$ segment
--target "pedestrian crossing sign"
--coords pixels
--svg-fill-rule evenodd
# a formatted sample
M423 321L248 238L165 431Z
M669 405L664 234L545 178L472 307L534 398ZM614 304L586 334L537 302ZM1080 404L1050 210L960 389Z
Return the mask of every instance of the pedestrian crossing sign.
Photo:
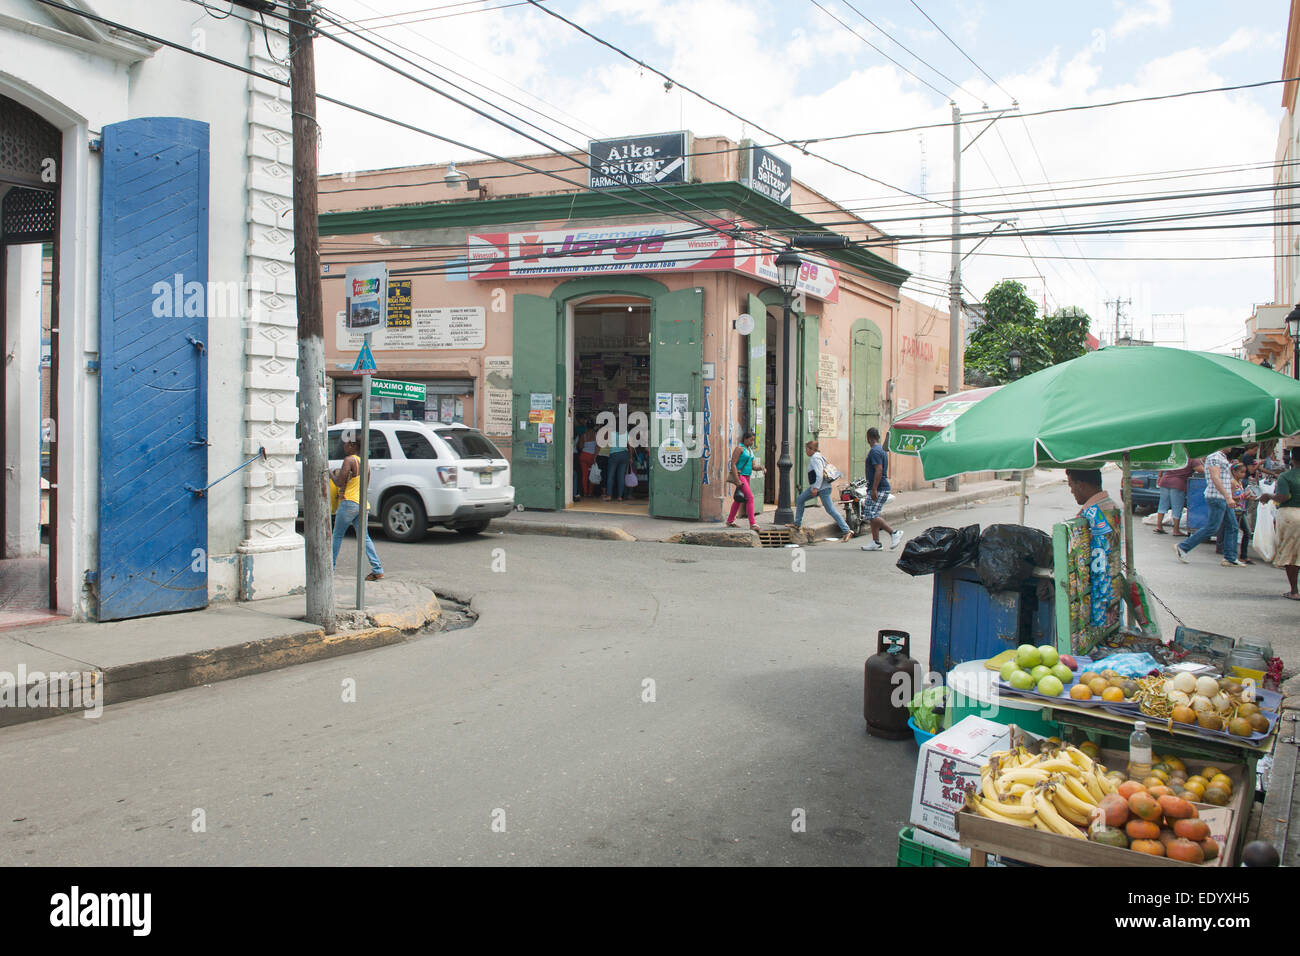
M363 343L355 364L352 371L376 371L377 367L368 343Z

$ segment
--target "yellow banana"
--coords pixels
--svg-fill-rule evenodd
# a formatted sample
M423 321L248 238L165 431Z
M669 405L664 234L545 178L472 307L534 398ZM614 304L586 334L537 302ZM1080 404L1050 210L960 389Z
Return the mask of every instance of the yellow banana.
M1102 782L1105 778L1095 773L1083 776L1082 782L1097 804L1107 794L1107 790Z
M1050 833L1054 833L1055 831L1043 821L1037 814L1033 819L1033 825L1035 829Z
M1073 762L1085 772L1091 772L1094 768L1094 762L1088 755L1075 746L1071 745L1066 748L1065 752L1069 759Z
M999 822L1022 827L1033 827L1032 818L1016 818L998 813L990 806L990 802L982 800L973 794L968 794L968 802L979 815Z
M1046 770L1049 773L1061 773L1082 779L1085 773L1074 763L1068 759L1060 758L1056 758L1044 762L1038 765L1038 769Z
M1080 798L1063 781L1054 788L1053 801L1056 805L1071 821L1081 826L1086 826L1096 806ZM1064 812L1068 808L1072 812L1068 814Z
M1028 791L1032 789L1028 784L1020 783L1012 784L1008 791L1008 795L1019 800L1027 790Z
M1105 795L1112 794L1117 792L1117 785L1112 778L1108 777L1102 772L1094 771L1093 775L1098 785Z
M981 771L981 786L980 790L984 797L991 800L998 800L998 795L994 786L992 767L986 765Z
M1034 789L1031 787L1026 787L1020 798L1020 802L1022 806L1027 806L1032 807L1033 805Z
M996 781L999 787L1007 787L1015 783L1039 783L1047 780L1048 774L1046 770L1036 767L1020 767L1005 770Z
M1067 791L1090 808L1095 807L1099 801L1093 797L1084 782L1078 779L1068 776L1062 775Z
M1055 832L1061 835L1079 839L1086 839L1083 833L1059 813L1053 803L1049 798L1049 792L1055 788L1048 788L1044 790L1036 790L1033 801L1039 817Z
M1086 828L1089 821L1088 816L1080 813L1066 805L1063 800L1062 793L1058 790L1053 796L1052 801L1055 808L1067 822L1077 827Z

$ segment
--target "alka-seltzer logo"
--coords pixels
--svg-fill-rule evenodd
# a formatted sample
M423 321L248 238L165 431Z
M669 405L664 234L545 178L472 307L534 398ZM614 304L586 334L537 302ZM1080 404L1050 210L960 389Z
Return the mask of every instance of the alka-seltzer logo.
M83 710L85 718L97 718L102 715L104 683L102 674L94 671L82 672L55 672L27 671L25 664L20 664L16 673L0 670L0 708L51 709L67 711Z
M68 893L56 893L51 898L50 925L61 928L104 927L130 928L135 936L148 936L151 931L151 894L146 892L122 893L97 893L83 892L74 884Z
M606 232L594 233L579 232L566 234L562 243L548 247L542 240L540 234L522 235L518 250L518 257L525 262L536 262L543 258L562 258L601 255L612 249L614 261L630 260L639 255L659 253L663 251L665 230L661 226L648 229L619 233Z

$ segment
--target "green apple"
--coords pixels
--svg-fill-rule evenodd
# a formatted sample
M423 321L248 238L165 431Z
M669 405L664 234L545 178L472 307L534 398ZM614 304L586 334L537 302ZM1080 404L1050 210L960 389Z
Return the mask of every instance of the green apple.
M1022 670L1028 671L1034 667L1042 663L1042 658L1039 649L1035 646L1026 644L1018 647L1015 657L1015 661Z
M1048 666L1040 664L1030 669L1029 674L1035 683L1039 682L1044 677L1050 674L1051 670Z
M1028 689L1034 685L1034 681L1030 674L1022 670L1017 670L1011 674L1008 682L1014 689L1024 690Z
M1054 675L1049 673L1037 682L1037 689L1038 693L1051 697L1059 696L1063 691L1063 683Z
M1071 683L1074 676L1070 668L1060 662L1050 667L1051 674L1057 678L1061 682L1063 686Z
M1016 671L1020 669L1014 660L1009 660L1003 664L1000 670L1000 676L1003 681L1009 682L1012 674Z
M1058 663L1060 656L1056 648L1048 645L1038 647L1041 658L1041 663L1051 667Z

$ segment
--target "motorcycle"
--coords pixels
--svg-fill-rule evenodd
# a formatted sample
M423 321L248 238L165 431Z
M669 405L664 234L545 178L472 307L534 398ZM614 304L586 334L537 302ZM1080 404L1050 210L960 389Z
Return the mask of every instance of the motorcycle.
M869 489L866 478L863 477L852 481L842 488L840 494L840 502L844 512L846 522L855 537L865 530L868 522L863 516L863 503L869 499Z

